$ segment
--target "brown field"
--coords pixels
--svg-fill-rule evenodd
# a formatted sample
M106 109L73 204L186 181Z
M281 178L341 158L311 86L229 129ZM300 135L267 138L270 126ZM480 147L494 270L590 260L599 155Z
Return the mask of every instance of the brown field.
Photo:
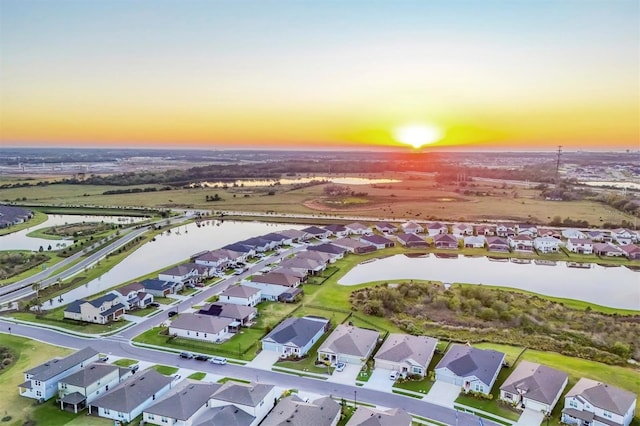
M588 221L593 227L608 222L619 223L623 220L634 221L632 217L603 204L591 201L557 202L542 199L538 190L517 186L473 181L470 186L440 185L430 176L403 174L392 175L385 173L378 176L367 177L395 177L403 182L378 185L351 185L352 191L368 194L340 197L325 197L322 185L293 190L284 185L272 188L207 188L181 189L146 193L101 195L106 190L127 188L121 187L86 185L52 185L45 187L13 188L0 190L0 200L15 200L26 196L27 202L60 205L115 206L128 206L194 208L217 210L229 210L328 215L348 214L399 219L481 221L511 220L547 223L555 216L568 217ZM208 203L204 197L218 194L222 200ZM275 195L266 195L270 189L276 190ZM465 195L465 189L474 193Z

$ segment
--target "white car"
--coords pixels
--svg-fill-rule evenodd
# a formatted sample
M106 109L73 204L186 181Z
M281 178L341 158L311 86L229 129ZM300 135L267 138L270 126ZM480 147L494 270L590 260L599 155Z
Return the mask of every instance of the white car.
M210 359L210 362L214 364L223 365L227 363L227 359L223 357L214 357Z
M399 375L400 374L396 371L392 371L389 376L390 380L394 380L394 381L398 379Z
M345 367L345 363L344 363L341 362L336 364L335 369L336 371L341 372L343 371Z

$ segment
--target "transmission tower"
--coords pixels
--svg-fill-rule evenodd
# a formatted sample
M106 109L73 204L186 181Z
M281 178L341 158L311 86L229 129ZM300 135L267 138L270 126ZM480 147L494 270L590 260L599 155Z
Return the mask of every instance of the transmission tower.
M556 169L555 176L555 181L556 187L558 186L559 182L559 170L561 158L562 150L562 146L560 145L558 146L557 155Z

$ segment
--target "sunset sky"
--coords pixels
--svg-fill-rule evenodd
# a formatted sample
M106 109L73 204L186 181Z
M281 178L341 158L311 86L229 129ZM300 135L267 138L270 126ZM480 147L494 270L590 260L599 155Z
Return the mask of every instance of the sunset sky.
M0 146L138 146L320 148L366 148L398 145L398 128L425 126L434 130L434 147L476 149L551 149L560 143L567 148L640 148L640 63L639 2L635 0L567 0L317 1L240 1L144 0L62 1L0 0Z

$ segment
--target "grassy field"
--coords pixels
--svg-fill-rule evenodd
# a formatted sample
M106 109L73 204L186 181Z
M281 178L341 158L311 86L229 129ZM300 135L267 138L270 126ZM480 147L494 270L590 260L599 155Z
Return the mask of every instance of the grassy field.
M121 320L108 325L90 323L68 319L64 318L64 306L47 312L46 314L39 316L31 312L17 312L9 314L13 317L20 320L32 322L38 324L60 327L72 331L90 334L97 334L106 333L117 330L130 324L130 321Z

